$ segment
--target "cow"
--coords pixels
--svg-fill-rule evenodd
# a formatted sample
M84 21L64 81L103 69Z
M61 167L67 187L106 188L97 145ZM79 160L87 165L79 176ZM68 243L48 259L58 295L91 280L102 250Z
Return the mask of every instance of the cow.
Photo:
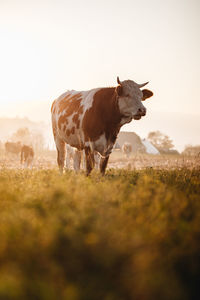
M52 103L51 109L53 134L57 150L57 160L60 172L63 172L65 156L65 142L80 151L84 149L86 160L86 175L89 175L94 166L94 155L96 152L101 154L100 171L104 176L110 153L111 153L120 129L123 125L133 120L137 120L146 115L146 109L141 102L154 95L151 91L147 89L140 90L149 82L142 84L138 84L131 80L120 81L118 76L117 81L118 85L114 87L97 88L86 91L79 91L71 90L63 94Z
M15 142L17 143L13 142L6 142L5 145L5 150L7 154L10 153L18 155L20 152L22 147L21 142Z
M34 152L32 147L25 145L23 145L21 149L21 164L25 166L25 168L29 167L29 165L32 169L33 160L34 156Z
M125 142L122 147L122 150L126 157L126 158L130 158L129 157L132 151L132 147L131 143L127 142Z

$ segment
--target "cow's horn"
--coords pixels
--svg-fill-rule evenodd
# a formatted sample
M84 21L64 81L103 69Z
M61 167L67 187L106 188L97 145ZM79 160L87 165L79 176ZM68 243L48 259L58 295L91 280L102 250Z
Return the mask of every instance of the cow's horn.
M139 88L141 88L148 84L150 82L148 82L141 84L137 84Z
M119 76L117 76L117 83L121 85L121 81L119 80Z

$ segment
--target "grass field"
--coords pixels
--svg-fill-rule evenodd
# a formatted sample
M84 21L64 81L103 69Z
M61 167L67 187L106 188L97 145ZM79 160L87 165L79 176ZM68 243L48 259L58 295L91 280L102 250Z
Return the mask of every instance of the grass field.
M96 171L90 177L86 177L82 174L77 175L70 171L66 172L63 176L59 176L57 169L35 170L22 170L2 168L0 172L0 299L17 299L52 300L56 299L77 300L125 300L134 299L138 300L157 299L169 300L178 299L200 299L200 168L182 168L170 170L147 168L143 170L108 170L105 177L101 177Z

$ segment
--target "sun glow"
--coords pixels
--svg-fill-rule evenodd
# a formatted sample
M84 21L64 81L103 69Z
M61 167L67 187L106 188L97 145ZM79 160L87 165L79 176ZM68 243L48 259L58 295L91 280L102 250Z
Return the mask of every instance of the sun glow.
M194 0L190 1L185 0L171 1L143 0L137 3L127 0L116 5L116 1L77 1L31 1L19 0L21 1L0 1L0 34L1 38L0 59L0 94L1 116L10 115L26 115L31 118L41 119L47 114L47 110L42 113L41 109L62 93L69 89L84 90L96 87L107 86L115 86L117 75L121 80L132 79L139 83L146 81L150 81L148 88L154 92L154 97L146 104L149 113L158 111L172 113L177 112L195 114L200 113L200 103L198 99L200 70L198 66L200 46L199 36L200 20L198 16L199 2ZM186 126L191 126L191 132L194 132L192 122ZM149 127L153 120L149 120Z

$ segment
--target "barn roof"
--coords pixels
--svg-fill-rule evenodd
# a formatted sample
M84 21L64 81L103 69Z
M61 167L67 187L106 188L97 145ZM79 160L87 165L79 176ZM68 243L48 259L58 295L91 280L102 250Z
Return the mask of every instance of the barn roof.
M122 132L119 132L116 142L120 147L121 149L123 145L126 142L130 143L132 146L132 151L134 152L138 152L138 151L142 152L146 152L145 149L145 147L142 142L140 137L134 132L120 131Z

